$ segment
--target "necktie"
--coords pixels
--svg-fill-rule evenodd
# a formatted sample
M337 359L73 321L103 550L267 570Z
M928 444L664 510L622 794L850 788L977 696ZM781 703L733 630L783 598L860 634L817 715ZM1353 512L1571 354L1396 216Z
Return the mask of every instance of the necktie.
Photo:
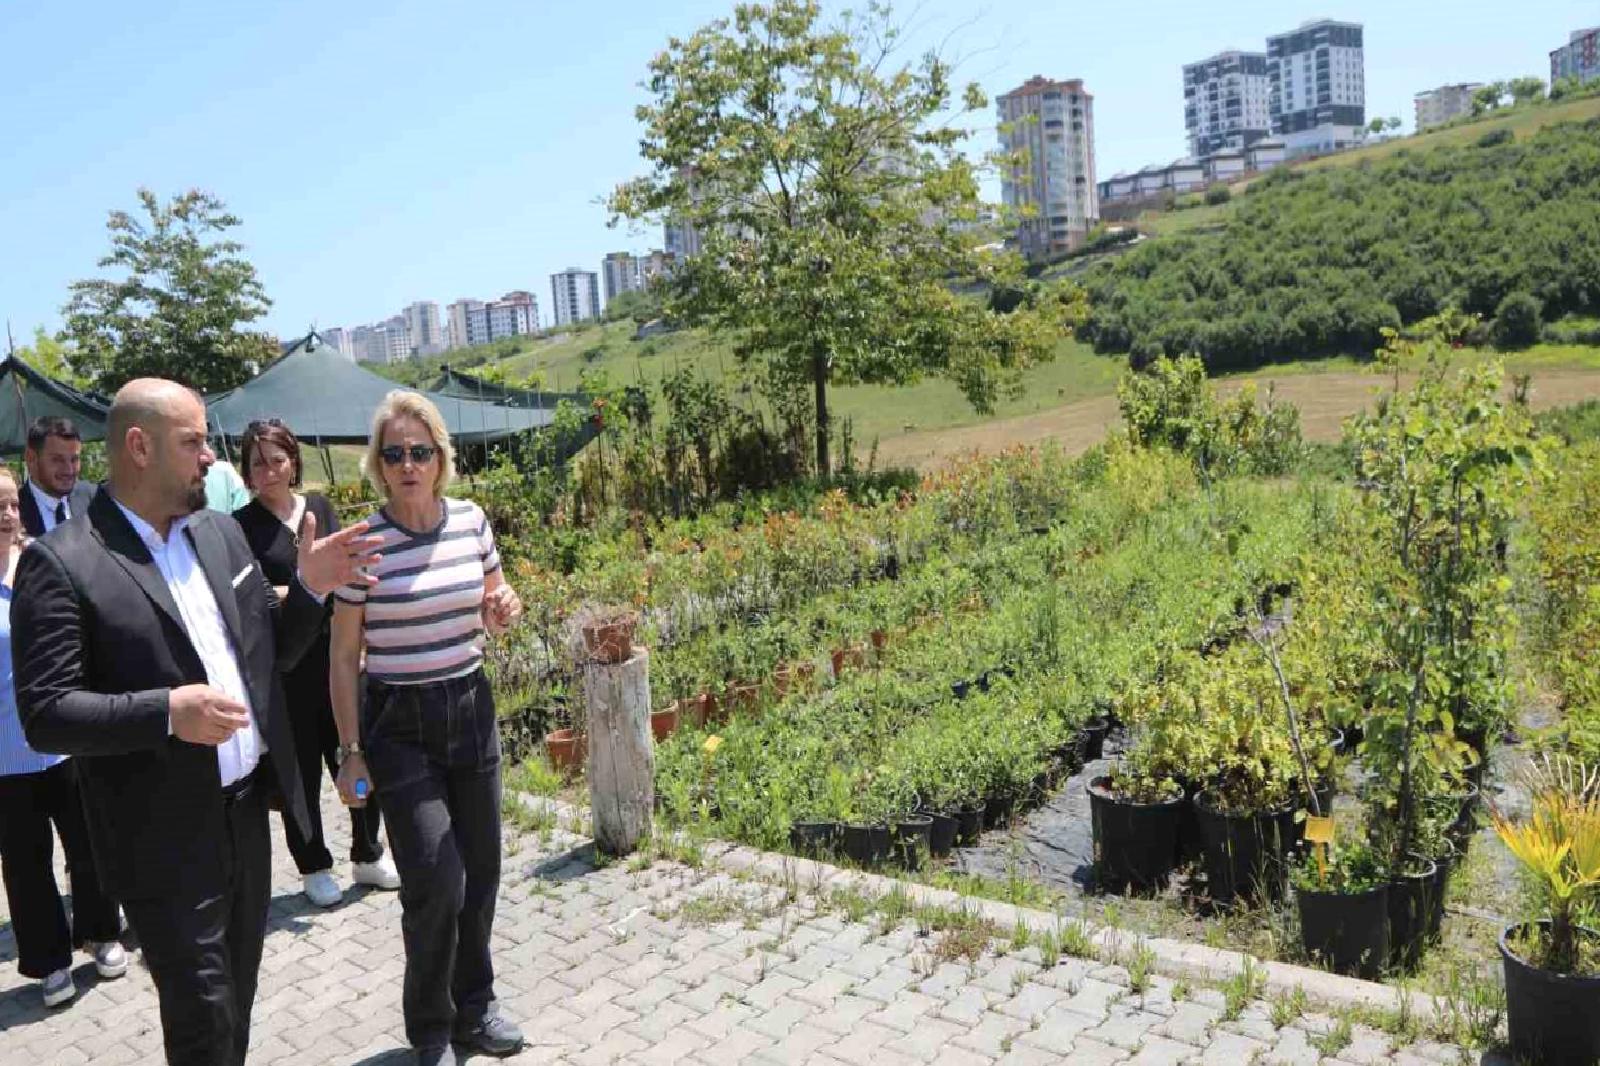
M63 523L67 520L67 515L64 500L58 500L54 514L54 524L59 525Z

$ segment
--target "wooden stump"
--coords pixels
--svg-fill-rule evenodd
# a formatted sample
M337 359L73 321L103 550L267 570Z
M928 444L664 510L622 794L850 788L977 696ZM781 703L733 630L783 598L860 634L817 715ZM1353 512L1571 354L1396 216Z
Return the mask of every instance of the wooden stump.
M653 779L654 760L650 717L651 705L647 649L636 645L630 658L619 664L586 663L583 667L582 680L588 719L589 771L593 833L597 849L611 856L629 855L649 833L654 800Z

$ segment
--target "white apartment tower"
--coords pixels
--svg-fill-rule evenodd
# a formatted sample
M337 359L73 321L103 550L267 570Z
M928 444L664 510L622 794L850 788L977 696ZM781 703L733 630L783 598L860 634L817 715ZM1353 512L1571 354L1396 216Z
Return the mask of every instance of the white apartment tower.
M1005 205L1021 213L1016 240L1024 255L1034 260L1078 248L1098 218L1099 210L1093 151L1093 99L1080 80L1053 81L1037 75L1018 88L997 98L1001 150L1011 158L1002 172L1002 198Z
M1271 133L1270 84L1265 53L1229 50L1183 67L1185 119L1191 157L1202 158L1226 150L1244 151Z
M596 273L573 267L551 275L553 312L556 325L567 325L599 317L600 303L598 277Z
M470 325L470 316L484 307L483 301L470 298L459 298L446 308L450 348L470 347L475 343L483 343L473 339L473 332Z
M433 355L444 350L446 346L442 329L439 306L435 301L417 301L406 307L402 312L409 336L409 345L412 353L421 356Z
M643 289L645 284L643 271L644 261L629 252L615 252L605 255L602 264L602 275L605 304L609 305L616 297L624 293Z
M1307 22L1297 29L1267 38L1267 68L1270 81L1272 132L1284 140L1288 156L1330 152L1361 142L1366 124L1363 25L1324 19Z
M1482 87L1482 83L1460 83L1443 86L1416 94L1414 98L1415 116L1415 131L1420 132L1443 124L1472 112L1474 93Z

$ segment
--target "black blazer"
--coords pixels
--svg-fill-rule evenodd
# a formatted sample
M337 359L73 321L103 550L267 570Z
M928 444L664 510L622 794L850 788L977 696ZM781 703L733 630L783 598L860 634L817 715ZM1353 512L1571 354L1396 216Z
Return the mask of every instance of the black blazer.
M31 537L40 537L45 531L43 519L33 492L25 481L19 492L19 507L21 519L25 532ZM80 480L74 486L67 498L68 508L72 516L85 514L97 490L96 486L88 481Z
M148 549L104 488L82 513L28 546L18 563L12 609L14 674L19 713L29 744L39 751L74 755L101 881L111 895L127 900L164 895L179 887L207 893L223 889L224 813L215 748L180 741L168 734L169 689L208 680L201 660L187 636L174 600ZM288 811L306 832L308 820L278 673L300 655L326 609L296 581L280 604L234 519L218 512L198 511L191 517L187 532L232 640L253 707Z

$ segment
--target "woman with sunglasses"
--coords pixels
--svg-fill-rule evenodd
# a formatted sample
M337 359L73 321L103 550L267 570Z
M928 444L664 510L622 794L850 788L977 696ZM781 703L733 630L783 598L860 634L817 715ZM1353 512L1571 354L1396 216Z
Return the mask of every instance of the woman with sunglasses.
M319 533L333 533L340 528L332 503L322 494L296 491L302 483L302 457L296 436L280 419L253 420L247 427L239 448L244 483L254 498L233 513L268 579L285 598L296 567L300 526L307 512L314 515ZM304 895L315 905L326 908L342 902L343 891L333 874L333 858L325 842L321 813L322 765L327 764L330 777L337 773L338 740L329 693L329 622L324 618L321 634L294 668L282 677L311 828L310 837L301 834L295 819L285 814L283 821L288 847L301 875ZM399 888L399 875L379 842L380 814L376 808L352 810L351 858L353 883L389 890Z
M391 391L375 414L366 464L366 476L385 495L385 506L369 519L369 532L383 538L374 586L346 586L335 593L330 679L341 748L338 788L345 803L357 808L375 799L381 808L400 875L406 969L403 992L406 1034L420 1064L455 1063L452 1043L492 1055L511 1055L522 1047L522 1033L500 1013L494 997L490 939L500 872L501 844L500 746L493 698L481 667L486 634L500 633L516 621L522 606L504 577L488 520L477 504L444 496L453 472L453 450L443 418L431 401L413 391ZM365 705L358 700L358 666L364 650L367 675Z

